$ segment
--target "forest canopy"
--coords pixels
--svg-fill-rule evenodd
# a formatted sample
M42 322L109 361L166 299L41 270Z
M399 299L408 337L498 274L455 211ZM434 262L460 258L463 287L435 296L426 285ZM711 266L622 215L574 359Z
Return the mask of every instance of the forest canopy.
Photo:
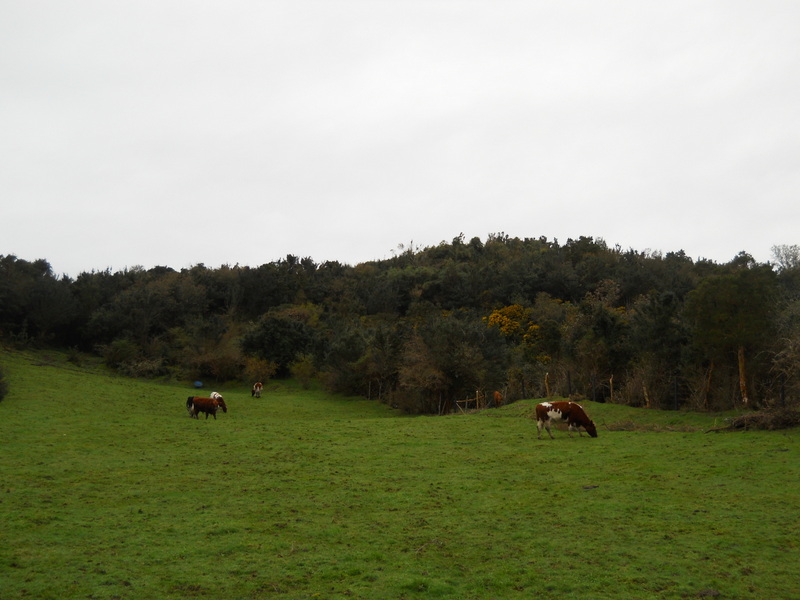
M74 278L55 275L46 259L27 261L12 255L0 255L0 338L7 344L63 347L101 355L108 365L131 376L245 381L293 376L307 382L315 377L332 391L371 397L413 413L451 412L456 401L501 391L507 400L557 395L659 408L721 409L743 406L762 407L796 402L800 388L795 373L800 360L800 247L775 246L773 263L760 264L744 251L725 264L688 258L683 252L656 253L608 247L603 240L584 237L561 244L545 238L511 238L501 233L466 241L462 236L429 248L402 247L391 258L352 266L291 256L255 267L198 265L178 271L166 266L85 272Z

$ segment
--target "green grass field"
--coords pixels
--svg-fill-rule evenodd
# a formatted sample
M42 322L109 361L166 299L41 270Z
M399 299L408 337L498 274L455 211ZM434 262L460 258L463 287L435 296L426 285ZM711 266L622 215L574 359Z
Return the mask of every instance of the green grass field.
M184 399L195 392L189 386L133 380L70 364L59 353L1 353L0 359L11 389L0 409L0 599L343 598L395 599L616 598L800 598L800 431L706 433L722 416L638 410L616 405L584 404L600 430L597 440L555 431L556 440L537 440L531 400L466 416L406 417L378 404L273 382L260 400L251 399L247 388L222 387L230 412L208 420L189 420Z

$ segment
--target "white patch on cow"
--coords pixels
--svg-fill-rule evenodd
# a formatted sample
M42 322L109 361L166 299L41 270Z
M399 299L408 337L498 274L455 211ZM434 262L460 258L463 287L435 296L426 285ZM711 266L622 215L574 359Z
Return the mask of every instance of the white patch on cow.
M560 410L556 409L552 410L548 410L547 414L550 419L558 421L562 420L562 414Z
M548 408L552 406L552 404L548 402L544 402L540 404L542 405L541 406Z

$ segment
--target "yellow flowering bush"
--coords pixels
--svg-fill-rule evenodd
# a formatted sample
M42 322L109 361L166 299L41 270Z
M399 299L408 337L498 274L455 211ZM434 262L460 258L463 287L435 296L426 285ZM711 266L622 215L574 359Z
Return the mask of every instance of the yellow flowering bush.
M531 308L526 308L518 304L514 304L502 308L496 309L487 317L483 317L489 327L496 327L507 337L515 341L530 344L534 343L538 338L539 326L531 320Z

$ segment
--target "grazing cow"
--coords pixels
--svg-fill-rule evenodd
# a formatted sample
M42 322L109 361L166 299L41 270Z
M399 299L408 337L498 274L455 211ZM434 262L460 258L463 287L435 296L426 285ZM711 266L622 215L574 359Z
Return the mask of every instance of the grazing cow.
M199 419L198 414L202 412L206 414L206 421L210 414L216 419L216 414L220 408L226 413L227 407L222 397L218 395L218 398L188 397L187 402L187 410L192 418Z
M545 402L541 403L536 406L536 414L538 430L538 438L541 439L541 433L543 425L552 439L554 438L550 429L550 421L556 421L557 422L562 421L568 423L568 432L570 437L573 429L578 431L580 437L582 435L579 427L583 427L591 437L597 437L597 432L596 427L593 421L589 419L583 408L577 403L569 401L557 401L555 402Z
M494 391L493 395L493 399L496 407L497 407L501 406L503 401L503 397L501 393L498 391Z
M263 387L263 384L260 382L256 382L258 383L255 383L251 391L251 397L260 398Z

